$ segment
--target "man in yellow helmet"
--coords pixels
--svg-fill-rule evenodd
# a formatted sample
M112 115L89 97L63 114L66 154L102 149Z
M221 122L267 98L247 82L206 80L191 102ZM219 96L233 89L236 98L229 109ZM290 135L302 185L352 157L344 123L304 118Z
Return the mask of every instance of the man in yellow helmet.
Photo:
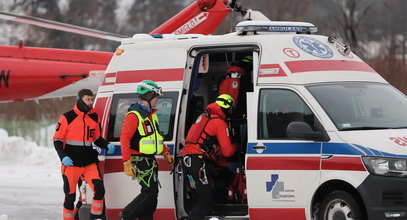
M137 179L142 188L140 194L124 208L121 214L121 219L125 220L144 219L153 219L153 215L156 209L158 193L158 164L155 158L155 154L160 154L165 157L169 165L173 164L174 160L170 153L168 148L163 142L164 139L159 131L158 116L154 113L158 110L155 107L158 101L158 97L162 94L161 88L154 82L150 80L144 80L138 84L137 91L139 98L138 102L130 106L129 110L125 118L120 139L122 153L122 157L124 165L124 173L129 176Z
M217 97L215 102L208 105L204 113L199 116L196 121L191 127L186 138L186 143L181 152L181 156L183 157L183 168L190 185L196 195L197 200L194 204L190 213L188 214L187 219L199 220L204 218L210 211L212 207L213 199L211 183L212 179L210 166L210 156L213 151L219 150L223 157L231 157L236 152L236 146L231 143L228 126L224 120L233 112L234 100L229 94L222 94Z

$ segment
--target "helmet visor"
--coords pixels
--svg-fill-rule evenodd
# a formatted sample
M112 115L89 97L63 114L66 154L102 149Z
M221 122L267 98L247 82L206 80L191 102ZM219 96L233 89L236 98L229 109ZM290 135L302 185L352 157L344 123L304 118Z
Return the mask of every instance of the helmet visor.
M158 87L158 92L156 93L160 96L163 95L162 87Z
M223 98L218 97L216 100L216 103L222 107L226 109L231 108L233 107L234 103L232 100L227 100Z
M141 82L137 85L142 86L152 91L157 95L161 96L163 94L162 89L163 88L159 87L157 88L146 83L142 82Z

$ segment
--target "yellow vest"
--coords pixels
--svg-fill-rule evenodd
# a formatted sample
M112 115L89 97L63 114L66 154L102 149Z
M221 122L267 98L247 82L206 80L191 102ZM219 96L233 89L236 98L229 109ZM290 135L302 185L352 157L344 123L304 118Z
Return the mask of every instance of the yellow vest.
M138 144L138 148L137 150L141 153L150 155L155 154L160 154L163 150L164 147L163 142L164 138L163 137L159 132L158 127L158 118L156 114L152 114L152 122L147 116L144 120L141 116L139 112L135 111L130 111L126 114L134 113L137 117L139 122L138 125L138 132L141 137Z

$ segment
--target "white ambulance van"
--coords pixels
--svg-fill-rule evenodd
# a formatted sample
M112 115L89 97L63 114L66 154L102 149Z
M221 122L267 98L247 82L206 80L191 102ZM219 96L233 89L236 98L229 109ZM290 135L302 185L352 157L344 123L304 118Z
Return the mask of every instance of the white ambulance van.
M189 128L209 103L213 102L218 93L218 84L230 64L246 56L253 56L253 71L241 77L241 90L246 96L241 95L237 109L244 117L229 119L229 123L233 129L239 151L231 161L244 166L240 172L245 173L247 200L231 201L224 198L227 194L224 175L215 176L215 201L213 210L208 217L245 219L308 220L330 220L343 219L350 220L407 219L407 99L404 95L385 81L382 77L335 38L315 35L316 27L310 23L294 22L262 22L246 21L238 24L235 33L218 36L190 35L166 35L154 36L139 34L123 41L108 66L105 78L97 94L95 108L102 117L104 136L117 146L115 154L101 156L106 192L106 211L108 219L118 219L118 214L140 191L139 184L124 174L119 141L123 120L129 106L137 100L137 83L145 79L155 80L163 89L164 95L159 98L158 113L161 131L174 157L180 154ZM161 185L155 219L180 219L186 216L193 203L193 198L178 163L173 173L162 156L156 155L159 162L159 178Z

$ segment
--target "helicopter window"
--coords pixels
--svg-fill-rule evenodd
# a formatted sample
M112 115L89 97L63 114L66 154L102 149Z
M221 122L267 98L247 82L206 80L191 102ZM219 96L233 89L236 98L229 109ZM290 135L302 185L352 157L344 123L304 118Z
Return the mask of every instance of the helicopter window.
M129 93L127 94L119 94L113 95L112 104L108 129L108 141L119 141L124 119L126 115L131 104L138 102L137 94L133 93ZM178 97L178 92L166 92L160 97L156 107L158 110L156 113L159 119L160 132L164 136L164 140L168 141L172 140L173 136L173 129L174 124L175 116L176 105Z

